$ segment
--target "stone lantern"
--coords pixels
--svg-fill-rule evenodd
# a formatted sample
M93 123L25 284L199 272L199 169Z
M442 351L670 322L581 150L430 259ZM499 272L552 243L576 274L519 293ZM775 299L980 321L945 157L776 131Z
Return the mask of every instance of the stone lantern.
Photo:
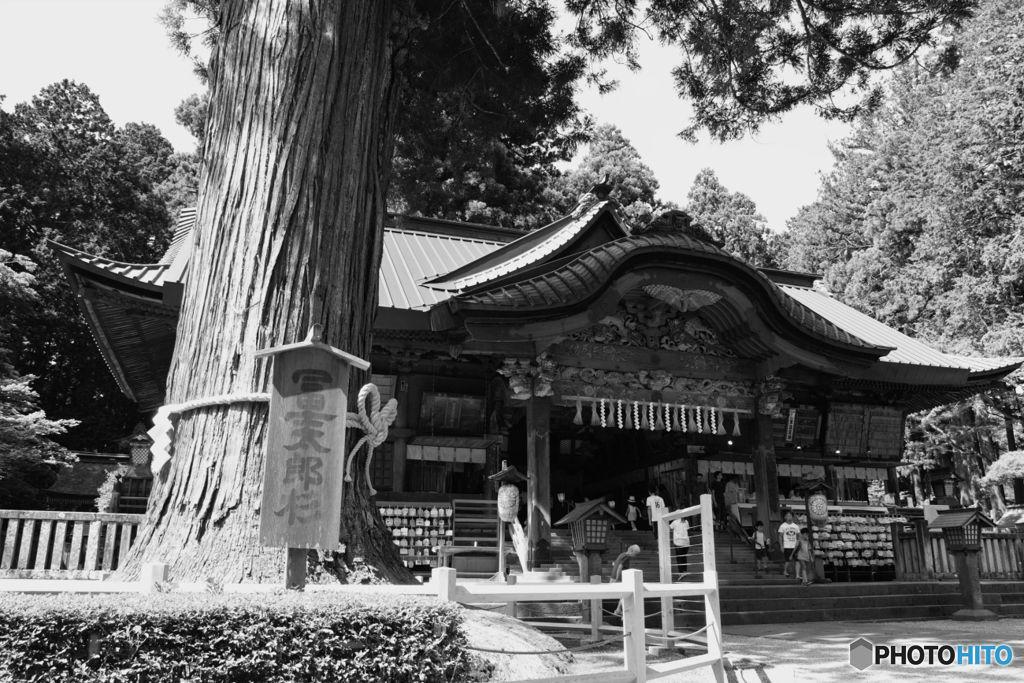
M952 615L952 619L974 621L998 619L996 614L984 608L980 580L979 556L982 549L981 538L981 528L992 528L996 526L989 518L976 508L959 510L942 510L929 525L929 529L942 529L948 552L954 555L964 608Z
M580 570L580 580L585 583L591 575L600 575L604 554L608 548L608 530L612 522L623 523L628 522L610 506L605 497L577 504L575 508L559 521L555 522L556 526L566 524L570 527L573 548Z

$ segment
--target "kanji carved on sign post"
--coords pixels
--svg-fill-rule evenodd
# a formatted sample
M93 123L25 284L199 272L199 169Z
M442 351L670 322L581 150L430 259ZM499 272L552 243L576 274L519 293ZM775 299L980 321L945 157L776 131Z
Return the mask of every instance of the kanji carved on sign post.
M344 476L348 373L351 364L366 370L368 363L320 342L315 329L307 341L266 350L257 355L274 355L273 381L268 426L267 452L260 526L261 544L272 547L334 549L339 545L340 515Z

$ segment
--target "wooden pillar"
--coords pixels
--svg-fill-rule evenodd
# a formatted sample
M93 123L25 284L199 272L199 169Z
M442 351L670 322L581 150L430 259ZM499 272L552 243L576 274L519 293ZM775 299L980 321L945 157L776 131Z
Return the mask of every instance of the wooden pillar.
M550 539L551 517L550 482L550 420L551 400L546 397L531 397L527 402L527 473L528 537L531 555L530 561L532 570L537 564L550 561Z
M754 444L753 457L757 495L757 519L765 522L766 529L773 535L777 526L770 523L781 521L777 472L771 416L761 414L758 410L754 422Z
M405 487L408 439L403 436L394 438L393 447L393 460L392 467L393 473L392 490L396 492L403 492ZM395 380L395 396L398 401L398 412L393 426L395 430L408 428L409 422L408 412L409 408L409 375L400 371Z
M892 493L895 506L901 506L898 475L896 468L887 468L887 475L888 483Z

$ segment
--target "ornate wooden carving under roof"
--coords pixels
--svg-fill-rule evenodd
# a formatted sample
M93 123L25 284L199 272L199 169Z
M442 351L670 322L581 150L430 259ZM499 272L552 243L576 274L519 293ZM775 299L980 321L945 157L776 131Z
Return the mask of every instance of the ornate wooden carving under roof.
M568 340L677 351L724 357L735 357L735 353L720 343L716 334L699 316L681 311L694 309L688 308L680 309L677 305L658 299L646 298L640 301L624 300L620 302L618 313L604 318L598 323L578 332L568 335ZM684 291L671 287L661 287L658 292L679 301L681 305L689 307L696 302L703 302L694 307L717 301L721 296L699 290Z

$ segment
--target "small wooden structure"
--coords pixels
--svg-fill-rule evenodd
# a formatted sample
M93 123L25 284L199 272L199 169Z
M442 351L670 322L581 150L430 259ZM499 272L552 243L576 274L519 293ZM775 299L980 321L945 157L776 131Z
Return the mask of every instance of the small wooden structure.
M965 607L952 615L952 619L970 621L993 620L999 618L994 613L984 608L980 580L979 555L982 549L981 528L995 528L996 524L977 508L961 510L944 510L930 523L930 529L941 529L945 537L948 550L955 558L961 592Z
M627 523L626 519L616 512L608 503L607 499L603 497L595 500L580 503L563 518L555 522L555 526L566 525L570 527L574 554L579 565L581 581L586 581L587 577L601 575L601 568L604 554L608 549L607 539L609 527L612 521L620 523Z

